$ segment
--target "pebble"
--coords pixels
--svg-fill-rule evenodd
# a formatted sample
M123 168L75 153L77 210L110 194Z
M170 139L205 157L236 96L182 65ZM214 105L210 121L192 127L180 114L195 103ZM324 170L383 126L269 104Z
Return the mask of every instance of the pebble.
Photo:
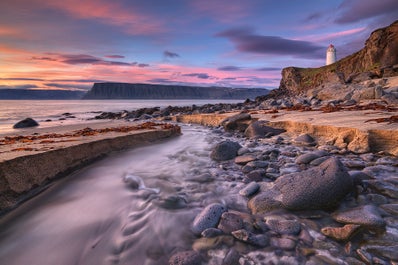
M341 241L345 241L349 240L352 235L357 231L360 226L361 225L353 224L348 224L342 227L325 227L321 229L321 233L336 240Z
M260 189L260 185L257 183L253 181L254 182L251 182L244 188L239 191L239 194L246 197L249 197L255 194Z
M267 161L255 160L257 161L252 161L246 164L246 165L251 167L254 168L267 168L269 164Z
M213 203L204 208L201 212L201 213L196 216L193 222L192 229L192 230L195 235L199 235L205 230L208 228L216 227L220 219L222 214L227 210L225 206L221 204L217 203Z
M268 225L270 229L279 234L284 234L297 235L300 233L301 229L301 225L295 220L285 220L269 218L265 217L266 224Z
M263 178L267 175L265 175L266 173L264 169L256 169L258 170L254 170L248 173L246 176L250 181L253 181L258 182L263 180Z
M242 230L233 231L232 234L235 238L241 241L260 247L266 247L269 243L269 238L264 234L254 234L244 229L240 229Z
M298 164L308 164L312 161L320 157L317 153L312 152L310 153L306 153L301 155L296 158L295 162Z
M293 239L289 237L283 237L279 238L275 237L272 237L270 241L272 246L283 249L284 250L291 250L295 249L296 245L296 241Z
M225 212L222 215L218 225L218 229L219 229L225 233L228 234L234 231L239 230L243 228L243 222L242 218L238 215L233 213Z
M207 238L211 238L216 237L223 234L223 233L220 229L216 228L208 228L204 230L201 234L201 236Z
M250 162L255 160L256 158L254 156L250 155L243 155L241 156L237 156L234 161L235 163L240 165L244 165Z
M202 259L199 253L195 251L185 251L183 252L179 252L173 255L169 260L169 265L201 265Z

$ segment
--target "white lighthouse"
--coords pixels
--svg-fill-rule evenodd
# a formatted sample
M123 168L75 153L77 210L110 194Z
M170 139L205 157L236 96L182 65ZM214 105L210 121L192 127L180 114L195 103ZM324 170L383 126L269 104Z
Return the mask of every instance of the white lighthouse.
M336 62L336 51L335 47L331 44L330 44L327 50L326 55L326 65L328 65L332 64Z

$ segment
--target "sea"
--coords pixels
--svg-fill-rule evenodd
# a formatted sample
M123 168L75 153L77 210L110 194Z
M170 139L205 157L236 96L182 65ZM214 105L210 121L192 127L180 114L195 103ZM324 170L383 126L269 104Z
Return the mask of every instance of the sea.
M32 118L38 122L41 128L80 123L88 123L93 122L92 118L102 112L119 112L125 110L130 111L147 107L158 107L163 108L169 106L190 106L194 104L198 106L207 104L226 103L233 103L242 102L242 100L0 100L0 134L5 134L15 132L13 125L17 122L28 117ZM71 114L66 117L66 113Z

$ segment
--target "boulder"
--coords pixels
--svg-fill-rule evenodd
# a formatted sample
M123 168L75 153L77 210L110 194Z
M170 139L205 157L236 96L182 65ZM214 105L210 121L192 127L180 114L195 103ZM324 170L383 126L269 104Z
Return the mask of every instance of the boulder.
M26 119L20 121L15 124L14 124L13 128L22 128L35 127L40 125L33 119L31 118L26 118Z
M251 115L247 113L240 113L227 118L222 121L221 124L224 128L227 131L238 130L243 132L246 129L247 125L247 121L251 120Z
M274 128L266 125L269 122L263 121L257 121L252 123L251 123L247 128L244 133L246 137L251 138L269 138L269 137L283 133L286 130L282 129Z
M275 181L275 187L281 194L281 202L284 208L292 210L326 209L334 207L353 189L353 181L341 162L336 158L330 158L318 166L303 171L282 176Z
M218 143L213 149L213 150L210 155L213 160L219 161L223 161L232 159L236 157L238 151L241 147L240 143L229 141L227 141L229 140Z
M215 228L219 222L220 219L222 214L227 210L225 206L221 204L217 203L213 203L204 208L195 218L193 222L192 229L192 230L195 235L199 235L205 230L209 228Z

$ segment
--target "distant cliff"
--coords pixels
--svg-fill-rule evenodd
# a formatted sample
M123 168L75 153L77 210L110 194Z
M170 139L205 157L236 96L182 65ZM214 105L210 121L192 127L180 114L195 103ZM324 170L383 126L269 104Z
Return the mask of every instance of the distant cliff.
M336 63L318 68L306 68L290 67L282 69L282 78L280 84L280 90L284 91L289 94L298 94L326 83L333 82L349 83L355 80L359 75L366 76L373 78L389 77L398 75L398 20L387 27L375 30L365 42L365 47L359 51L336 62Z
M253 99L258 96L264 95L268 93L268 89L250 88L235 88L213 87L200 87L188 86L166 85L144 84L114 83L95 83L91 90L87 92L83 99L248 99L246 98Z
M80 99L86 94L82 91L57 90L42 90L20 89L0 89L0 99L7 100L35 100L35 99L39 100L43 99L48 100L60 99L64 100L75 99Z

